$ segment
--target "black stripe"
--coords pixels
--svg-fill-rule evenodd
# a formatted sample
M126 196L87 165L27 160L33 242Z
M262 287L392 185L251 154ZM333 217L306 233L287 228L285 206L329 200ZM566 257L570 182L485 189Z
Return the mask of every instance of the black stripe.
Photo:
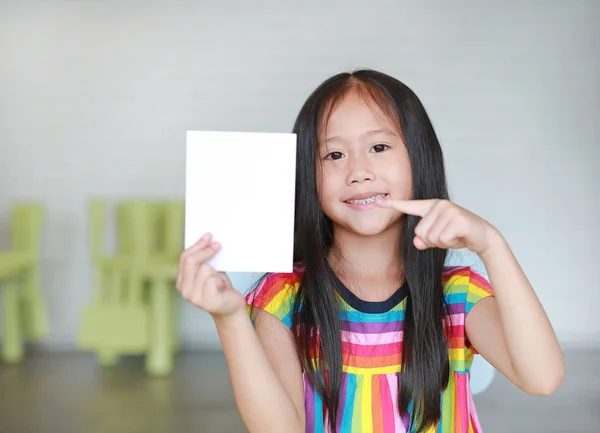
M336 289L344 301L353 308L363 313L378 314L388 312L404 300L408 293L408 288L406 282L401 285L387 300L381 301L366 301L359 298L345 286L343 282L338 278L336 278Z

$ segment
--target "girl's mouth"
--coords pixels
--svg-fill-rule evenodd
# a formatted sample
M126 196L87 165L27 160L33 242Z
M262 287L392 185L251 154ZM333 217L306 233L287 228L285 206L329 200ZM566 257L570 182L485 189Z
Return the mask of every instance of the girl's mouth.
M363 199L353 200L349 200L345 201L346 203L351 204L368 204L381 199L385 198L388 194L383 193L385 194L380 194Z

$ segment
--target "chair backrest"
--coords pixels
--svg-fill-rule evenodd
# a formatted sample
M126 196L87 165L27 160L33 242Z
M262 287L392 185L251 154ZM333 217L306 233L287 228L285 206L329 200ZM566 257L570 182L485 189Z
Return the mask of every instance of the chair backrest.
M150 255L158 253L177 260L183 248L184 240L184 220L185 206L182 201L167 202L140 200L130 200L117 203L115 207L116 225L116 247L117 253L126 256L130 255L142 260ZM105 202L95 199L91 204L90 209L91 247L92 257L100 259L106 257L104 242L107 208Z
M41 249L43 233L43 229L44 209L42 205L38 203L24 203L22 204L17 204L12 208L11 217L11 242L13 250L29 253L36 258L39 254Z
M184 202L169 202L164 205L165 213L164 253L170 258L177 260L184 247L184 234L185 212L185 206Z
M120 202L115 206L116 228L117 243L116 248L117 252L123 254L131 252L133 248L132 229L131 224L132 224L130 212L130 207L128 202Z
M163 206L161 203L139 200L121 202L117 206L117 223L118 245L119 254L132 255L139 259L143 259L162 250L164 242L164 231L165 219Z
M106 255L104 248L104 239L106 216L106 206L104 202L100 200L94 200L90 203L89 212L90 223L89 227L91 254L93 260L96 261L103 259Z
M122 252L133 252L137 255L147 255L158 254L177 260L183 248L184 240L184 214L185 210L183 202L139 201L121 202L118 207L119 211L119 223L118 234Z

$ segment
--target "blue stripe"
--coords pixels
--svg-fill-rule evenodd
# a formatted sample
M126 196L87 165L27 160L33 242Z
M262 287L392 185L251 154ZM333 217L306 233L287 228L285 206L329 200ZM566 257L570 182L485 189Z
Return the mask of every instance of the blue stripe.
M352 426L353 411L355 395L356 387L356 375L348 375L347 395L346 396L345 407L343 413L343 417L340 430L342 432L351 432Z
M288 312L281 320L286 327L291 328L292 326L292 312L290 309Z
M314 394L314 398L315 418L314 423L315 421L315 428L314 433L324 433L324 428L323 407L323 403L321 397L315 389Z
M446 295L445 298L447 304L457 304L466 302L467 295L465 291L464 293L455 293Z
M344 320L351 322L374 323L385 323L390 322L403 321L405 316L405 310L400 310L396 311L390 311L385 313L379 314L374 314L364 313L357 311L339 311L338 314L339 319Z

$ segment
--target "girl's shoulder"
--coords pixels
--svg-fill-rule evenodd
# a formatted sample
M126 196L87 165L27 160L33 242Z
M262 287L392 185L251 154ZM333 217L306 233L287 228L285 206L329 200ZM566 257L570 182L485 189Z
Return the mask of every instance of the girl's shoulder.
M274 316L281 321L290 329L292 325L292 313L297 293L303 276L304 270L301 265L294 265L292 273L271 273L264 275L258 283L245 297L248 311L253 319L256 309L260 309Z
M447 305L452 306L459 307L460 313L467 314L478 301L494 295L493 290L486 276L477 271L470 266L446 266L442 275L442 280L445 298ZM453 309L457 312L457 307Z
M471 344L466 333L465 321L468 314L476 303L494 294L488 279L470 266L454 266L445 268L442 276L447 312L445 325L448 338L451 369L457 373L466 373L470 370L473 358L478 353Z

